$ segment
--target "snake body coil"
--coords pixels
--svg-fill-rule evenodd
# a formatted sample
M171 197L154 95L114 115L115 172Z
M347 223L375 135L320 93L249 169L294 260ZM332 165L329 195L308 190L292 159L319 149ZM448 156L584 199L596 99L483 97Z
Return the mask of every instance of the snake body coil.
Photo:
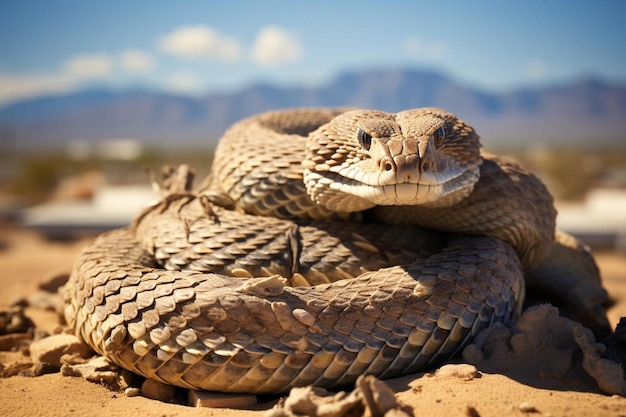
M544 256L553 239L555 213L550 195L538 179L513 163L480 154L478 138L473 129L451 114L439 109L419 109L393 114L383 112L300 109L262 114L236 124L221 139L210 177L193 193L183 172L162 201L139 215L133 226L102 235L81 253L65 291L67 322L92 348L127 369L156 380L184 387L229 392L276 393L307 384L331 387L350 383L365 372L385 378L426 369L452 356L486 325L510 318L520 307L524 293L523 274Z

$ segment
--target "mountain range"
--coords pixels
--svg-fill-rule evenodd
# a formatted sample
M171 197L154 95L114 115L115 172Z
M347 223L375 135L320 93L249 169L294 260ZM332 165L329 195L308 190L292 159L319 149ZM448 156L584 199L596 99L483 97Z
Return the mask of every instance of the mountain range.
M552 86L503 92L491 92L462 84L438 72L413 69L382 69L345 73L318 87L279 87L260 83L231 93L217 93L196 97L141 90L120 91L100 89L29 99L0 108L0 135L13 140L19 148L27 149L62 145L69 140L93 141L116 138L134 138L149 146L166 147L188 145L212 146L228 126L241 118L270 109L307 106L351 106L384 110L393 112L410 108L431 106L444 108L455 113L475 127L487 146L515 146L519 147L543 145L607 146L626 145L626 86L607 82L592 77Z

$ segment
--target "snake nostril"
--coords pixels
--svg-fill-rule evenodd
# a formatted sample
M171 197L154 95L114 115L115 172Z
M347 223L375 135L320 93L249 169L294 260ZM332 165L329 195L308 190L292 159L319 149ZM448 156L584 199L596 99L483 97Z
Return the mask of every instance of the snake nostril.
M393 168L392 164L389 162L385 162L383 166L383 169L386 171L391 171Z
M424 163L422 166L422 170L425 172L429 172L431 168L429 163Z

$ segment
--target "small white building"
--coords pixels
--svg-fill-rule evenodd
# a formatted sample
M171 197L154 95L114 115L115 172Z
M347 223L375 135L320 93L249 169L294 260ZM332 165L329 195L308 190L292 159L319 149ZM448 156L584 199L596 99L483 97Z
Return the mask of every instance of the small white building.
M49 237L57 239L71 239L87 235L91 235L105 231L129 225L133 219L142 209L156 202L158 198L152 188L148 186L139 186L126 185L122 186L105 186L96 190L91 200L68 200L48 203L23 210L21 214L22 225L40 231Z
M579 238L594 248L603 249L618 249L626 253L626 189L614 188L597 188L590 192L582 204L557 204L558 215L557 220L557 227Z

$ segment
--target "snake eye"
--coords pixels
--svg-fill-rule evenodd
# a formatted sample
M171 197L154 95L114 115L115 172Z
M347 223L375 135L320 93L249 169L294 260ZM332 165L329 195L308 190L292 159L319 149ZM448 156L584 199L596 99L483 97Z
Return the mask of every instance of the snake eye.
M366 132L362 129L359 128L357 135L358 141L362 148L366 150L369 150L371 146L372 136Z
M445 131L444 127L440 127L433 133L433 137L435 144L437 147L441 145L445 137Z

